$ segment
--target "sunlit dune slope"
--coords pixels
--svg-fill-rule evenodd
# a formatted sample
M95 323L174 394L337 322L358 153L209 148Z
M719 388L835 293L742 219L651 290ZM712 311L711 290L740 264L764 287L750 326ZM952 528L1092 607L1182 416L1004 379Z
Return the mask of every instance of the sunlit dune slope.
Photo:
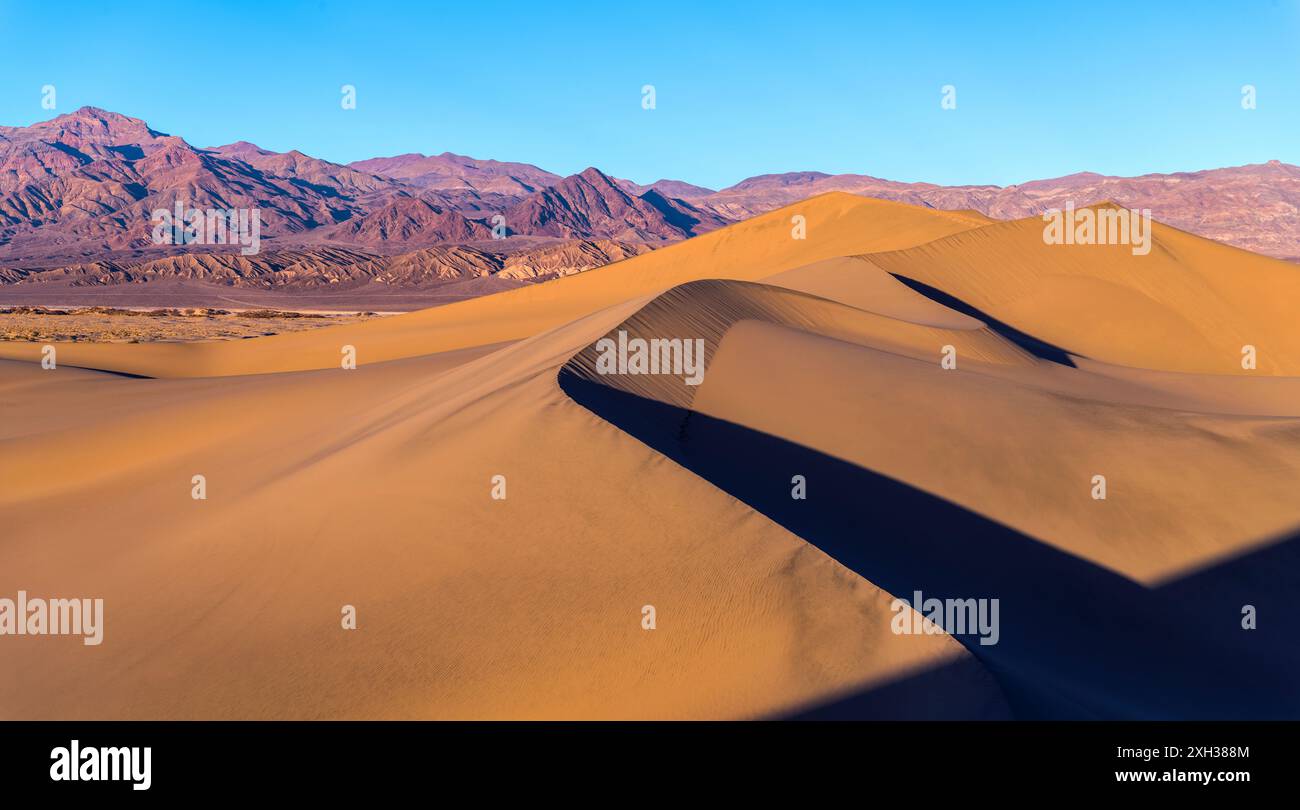
M1300 300L1300 268L1293 264L1244 251L1154 222L1149 254L1136 256L1132 245L1070 245L1045 243L1043 218L1035 217L970 230L909 249L874 254L865 258L886 271L932 286L991 316L1072 353L1115 364L1174 371L1231 374L1300 375L1300 329L1296 329L1295 303ZM1243 346L1256 347L1257 370L1242 369Z
M734 324L755 320L777 323L918 358L937 360L946 347L967 357L998 364L1032 364L1032 355L969 318L959 322L963 329L945 329L864 311L812 295L750 282L710 280L681 285L655 298L605 336L615 343L621 338L651 340L665 336L689 335L694 340L702 340L706 362ZM602 374L598 361L602 352L595 342L571 359L567 369L584 377L627 392L666 403L689 407L697 388L681 374ZM878 309L891 309L883 300Z
M680 374L601 375L596 343L575 355L565 368L580 377L627 393L734 422L895 477L1138 579L1158 579L1267 539L1300 521L1300 503L1284 495L1300 471L1300 429L1291 429L1300 412L1300 378L1263 377L1256 379L1141 371L1092 363L1077 370L1037 357L986 328L951 330L916 324L906 318L932 319L934 315L906 300L892 304L885 295L875 305L899 317L870 313L820 298L749 282L702 281L675 288L641 308L606 334L648 339L669 334L704 337L708 368L697 386ZM1115 481L1111 508L1099 509L1091 496L1092 476L1101 472ZM955 348L958 368L944 369L940 362L944 346Z
M696 333L709 339L709 365L698 386L673 375L601 375L595 346L578 353L561 374L562 387L579 402L800 535L878 586L901 596L919 591L1003 600L1003 645L987 649L967 637L967 648L997 675L1019 717L1271 717L1300 715L1300 703L1290 686L1300 674L1300 660L1285 628L1296 615L1293 567L1300 504L1290 494L1300 469L1300 378L1207 375L1133 369L1086 361L1078 368L1033 355L988 329L951 331L908 323L935 315L886 284L877 300L860 300L863 273L878 282L861 263L834 263L848 277L837 279L823 268L777 276L895 313L892 317L748 282L695 282L660 296L609 333L641 338ZM1268 613L1282 622L1253 634L1238 626L1243 604ZM957 348L957 368L941 366L939 344ZM806 484L806 506L786 492L797 479Z
M820 261L762 278L762 283L800 291L867 311L915 323L947 329L977 329L984 325L981 321L948 308L915 291L863 257L845 256Z
M1300 471L1300 403L1294 403L1290 418L1221 416L1125 403L1122 388L1103 378L1061 392L1045 363L998 369L974 359L953 370L943 370L936 360L920 359L757 321L745 321L728 332L692 402L692 409L799 443L916 486L1075 554L1142 581L1158 581L1267 541L1300 524L1300 501L1287 495ZM1093 475L1105 474L1109 490L1105 503L1092 499Z
M557 386L556 372L572 355L637 311L625 305L509 346L319 371L194 380L145 380L0 360L0 391L9 414L0 452L0 593L98 596L106 601L105 642L91 649L74 639L8 638L0 669L0 716L15 718L726 718L788 714L935 669L954 673L923 703L883 702L876 714L903 717L1005 717L1001 691L952 639L942 635L896 636L889 631L891 597L780 527L570 401ZM357 607L358 630L340 629L343 605ZM206 475L207 500L190 498L194 474ZM494 475L506 476L507 499L491 498ZM644 605L657 609L657 629L641 629Z
M639 257L584 273L491 296L382 319L248 341L177 344L96 345L70 344L58 346L62 363L157 377L214 376L339 367L342 346L355 346L359 362L370 363L520 339L630 299L656 294L679 284L703 278L755 279L825 258L909 247L986 223L983 217L927 209L836 192L825 194ZM40 346L31 344L0 344L0 358L40 360ZM803 217L807 238L795 239L793 217Z

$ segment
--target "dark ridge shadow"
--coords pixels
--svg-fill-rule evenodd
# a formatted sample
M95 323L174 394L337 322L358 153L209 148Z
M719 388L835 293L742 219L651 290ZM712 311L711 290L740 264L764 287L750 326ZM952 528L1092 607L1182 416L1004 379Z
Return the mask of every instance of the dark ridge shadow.
M927 599L999 599L999 638L996 644L981 644L977 634L953 634L999 683L1016 717L1054 719L1193 719L1300 718L1300 648L1293 628L1300 626L1300 538L1296 534L1162 587L1150 588L907 484L794 443L715 418L631 395L585 379L565 368L559 374L559 386L578 403L777 522L891 594L910 601L917 590ZM1258 630L1241 629L1241 606L1250 604L1259 612ZM791 476L806 476L807 500L791 498ZM874 695L859 695L860 706L880 705ZM911 689L898 683L890 687L899 696Z
M338 190L328 186L312 183L300 178L289 178L289 182L297 188L317 193L325 197L338 198L342 197Z
M125 183L122 186L133 199L137 201L142 199L148 195L149 191L146 185L135 182Z
M774 719L815 721L826 720L998 720L1009 719L1008 708L1000 694L991 695L979 689L979 684L987 681L987 675L979 663L970 657L897 679L816 705L810 706L778 716Z
M700 219L690 215L684 207L686 203L677 204L679 201L669 199L654 189L650 189L639 197L652 206L663 215L668 224L688 234L693 233L693 229L699 224Z
M144 155L143 149L137 145L116 145L106 147L106 150L115 153L127 161L134 161L142 159Z
M1019 330L1012 326L993 317L958 298L924 283L892 272L892 276L913 290L942 305L983 322L994 332L1041 359L1071 367L1076 367L1068 351Z
M84 153L69 145L60 141L47 141L46 144L71 157L79 162L83 165L93 162L93 159Z
M82 366L76 366L65 364L59 364L71 368L75 368L97 372L103 374L132 379L155 379L150 376L121 371Z

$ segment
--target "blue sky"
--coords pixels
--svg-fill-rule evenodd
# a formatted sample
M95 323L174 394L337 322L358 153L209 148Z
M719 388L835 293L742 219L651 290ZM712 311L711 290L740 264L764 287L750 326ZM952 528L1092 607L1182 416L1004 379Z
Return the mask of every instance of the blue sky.
M201 147L244 139L281 152L293 148L337 162L409 152L443 152L528 162L565 175L592 165L641 183L667 176L718 188L758 173L804 170L863 173L905 181L1006 184L1086 170L1115 174L1192 170L1278 159L1300 164L1300 0L1244 0L1240 2L856 3L516 3L497 0L469 3L200 2L137 6L108 3L22 3L0 0L0 124L25 125L89 104L132 115ZM357 109L341 109L341 85L357 87ZM55 113L41 109L41 87L56 87ZM942 86L956 87L956 110L940 109ZM1256 86L1257 109L1241 109L1244 84ZM641 87L655 85L656 109L641 109Z

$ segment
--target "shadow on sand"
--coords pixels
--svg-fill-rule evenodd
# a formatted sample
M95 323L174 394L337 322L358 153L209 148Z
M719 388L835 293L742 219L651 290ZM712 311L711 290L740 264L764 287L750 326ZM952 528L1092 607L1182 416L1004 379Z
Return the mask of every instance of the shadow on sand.
M907 484L777 437L593 383L565 369L558 375L561 388L576 402L795 533L884 590L906 599L919 590L928 598L999 598L1000 638L996 645L982 645L976 635L954 635L999 683L1016 717L1050 719L1300 718L1300 537L1296 533L1158 588L1146 586ZM898 701L923 699L925 691L953 682L942 671L931 671L808 710L807 717L896 717ZM1257 608L1258 630L1241 629L1242 606ZM806 476L807 500L791 498L791 476Z
M1038 358L1070 367L1077 367L1067 350L1019 330L1012 326L991 316L966 302L944 291L921 282L896 273L890 273L894 278L914 291L948 308L984 322L989 330L1018 346Z

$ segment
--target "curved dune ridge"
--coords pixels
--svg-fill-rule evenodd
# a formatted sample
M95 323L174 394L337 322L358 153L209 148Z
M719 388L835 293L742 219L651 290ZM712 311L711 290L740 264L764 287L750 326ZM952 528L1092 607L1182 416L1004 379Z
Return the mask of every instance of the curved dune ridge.
M0 670L0 716L16 718L664 718L809 716L914 718L1300 716L1300 655L1290 642L1300 506L1290 491L1300 469L1300 383L1291 368L1295 338L1276 300L1289 290L1288 266L1158 226L1150 255L1125 259L1112 247L1043 245L1040 220L990 224L981 218L831 193L662 250L554 282L392 318L223 344L59 345L59 369L41 370L38 345L0 345L0 443L0 592L105 598L105 643L91 648L69 639L5 637ZM926 596L1001 599L1000 641L986 646L967 633L895 634L893 599ZM702 339L703 377L601 373L600 340ZM1258 370L1241 369L1239 340L1258 346ZM359 369L338 368L343 344L356 346ZM340 628L341 606L357 607L358 630ZM1233 271L1260 286L1255 298L1231 285ZM1240 629L1244 604L1259 610L1258 630ZM191 499L193 475L206 476L207 500ZM792 238L793 216L806 217L807 238ZM656 629L642 629L644 606L655 606ZM1107 499L1092 498L1097 474L1106 476ZM507 498L493 499L495 476L504 476ZM790 497L798 476L808 497Z
M1121 365L1180 372L1293 376L1300 374L1300 330L1295 328L1294 302L1300 299L1300 273L1292 263L1257 255L1153 222L1150 253L1138 256L1131 245L1054 245L1045 243L1043 219L1032 217L963 232L911 248L876 253L866 258L874 265L894 274L933 286L975 308L1078 355ZM1248 371L1242 368L1242 347L1255 346L1258 368ZM1088 207L1093 210L1117 209L1111 204Z

